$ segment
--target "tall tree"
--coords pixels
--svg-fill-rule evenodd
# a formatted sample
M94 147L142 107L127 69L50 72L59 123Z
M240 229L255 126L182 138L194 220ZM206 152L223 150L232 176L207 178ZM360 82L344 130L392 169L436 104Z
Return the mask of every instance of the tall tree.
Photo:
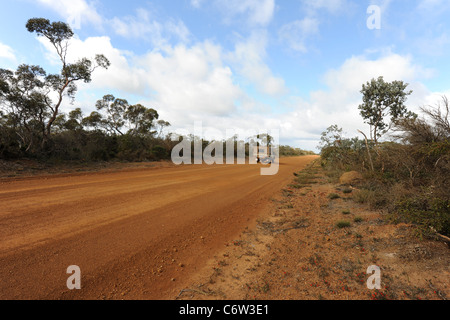
M142 135L140 136L151 135L158 133L155 131L151 131L154 126L154 121L158 119L159 115L156 110L151 108L147 108L139 104L135 105L129 106L127 110L124 115L124 118L129 121L130 128L129 133L133 135Z
M41 18L35 18L28 20L26 27L29 32L34 33L41 37L45 37L54 47L60 60L62 67L59 74L47 74L40 66L20 65L16 72L0 69L0 95L11 111L13 120L30 132L32 124L39 128L42 147L45 146L51 135L51 129L59 114L64 97L74 100L77 89L76 82L81 81L87 83L91 82L91 77L94 70L99 67L107 69L110 65L109 61L104 55L98 54L93 61L87 58L83 58L74 63L67 61L67 53L70 40L74 34L69 25L63 22L51 22L47 19ZM32 143L31 141L23 141L30 147Z
M171 126L170 122L163 120L158 120L157 123L158 128L159 127L158 132L158 136L160 139L163 135L163 131L165 127L166 128Z
M96 106L97 110L105 112L106 116L107 117L103 119L102 123L105 129L109 132L116 134L124 135L125 134L121 131L123 126L125 125L125 121L124 116L129 106L128 102L124 99L116 98L113 95L109 94L103 97L102 99L97 101Z
M402 118L406 118L415 117L415 114L407 110L405 103L409 95L411 95L412 91L406 91L408 85L402 81L385 82L383 77L379 77L378 79L373 79L362 86L363 102L359 107L360 113L366 123L370 125L371 129L371 137L377 146L377 144L382 135L388 132L396 121Z
M13 128L15 133L18 137L19 146L27 151L31 149L37 140L38 137L42 138L45 133L45 129L44 120L49 116L49 112L46 102L46 97L43 91L45 87L45 79L46 73L41 67L21 64L15 72L8 70L0 69L0 97L3 107L7 111L8 125Z

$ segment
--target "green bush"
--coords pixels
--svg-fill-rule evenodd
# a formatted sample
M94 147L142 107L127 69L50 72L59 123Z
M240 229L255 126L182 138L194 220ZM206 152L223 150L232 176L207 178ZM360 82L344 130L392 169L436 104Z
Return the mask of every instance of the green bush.
M429 198L425 195L421 195L413 198L404 199L396 204L395 216L400 220L403 221L411 222L417 226L421 235L430 235L434 231L450 237L450 201L447 199L433 198Z
M356 217L355 217L353 221L356 223L359 223L363 221L364 219L362 217L358 216Z
M351 223L349 221L341 220L342 221L338 221L336 224L336 227L341 228L347 228L351 226Z

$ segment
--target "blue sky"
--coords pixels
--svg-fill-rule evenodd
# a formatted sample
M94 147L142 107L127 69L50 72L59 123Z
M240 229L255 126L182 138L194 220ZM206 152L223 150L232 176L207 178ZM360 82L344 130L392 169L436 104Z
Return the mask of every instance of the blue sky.
M69 58L74 60L103 52L113 64L109 70L96 72L90 85L81 84L74 104L64 104L64 111L79 107L87 114L94 110L95 101L109 93L128 100L132 104L139 103L157 109L163 119L170 122L174 131L180 129L192 130L195 121L200 121L214 136L225 135L226 130L254 128L263 130L280 129L280 143L307 149L315 149L322 131L332 124L338 124L352 137L358 135L357 129L368 130L356 110L362 98L359 92L363 83L382 75L389 81L404 80L414 92L407 102L411 110L417 111L420 106L436 104L442 95L450 93L450 20L450 1L444 0L315 0L155 0L151 1L79 0L14 0L1 2L0 67L15 69L20 63L37 64L52 72L57 72L59 67L51 47L46 42L25 30L26 21L33 17L44 17L54 21L64 21L71 24L76 34L70 46ZM372 4L381 9L381 29L368 29L367 21L371 15L366 11Z

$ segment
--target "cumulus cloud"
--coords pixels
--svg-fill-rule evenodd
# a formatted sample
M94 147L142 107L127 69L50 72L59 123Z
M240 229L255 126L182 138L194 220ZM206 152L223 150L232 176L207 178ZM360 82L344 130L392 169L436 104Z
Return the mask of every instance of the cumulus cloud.
M245 78L255 85L258 91L264 94L275 95L273 96L284 94L288 92L284 80L280 77L274 76L271 70L264 60L265 59L267 42L267 33L260 31L254 31L249 38L237 42L235 46L235 50L229 55L231 63L235 66L237 71Z
M139 8L134 16L126 16L121 18L115 17L107 22L115 33L126 38L130 38L143 39L147 40L156 46L166 46L172 38L180 42L188 42L190 36L190 32L183 22L180 20L168 19L162 22L158 21L147 9Z
M296 20L292 22L286 24L281 27L278 33L280 39L284 42L286 42L289 47L294 50L305 54L308 50L306 43L306 39L319 33L319 20L315 18L311 17L306 17L301 20Z
M16 57L14 53L14 50L9 46L2 43L0 43L0 58L8 59L9 60L16 61Z
M237 16L239 17L246 16L248 23L252 26L264 26L268 24L272 21L274 15L275 7L275 0L215 0L215 4L222 8L227 20L233 20Z
M177 117L183 122L189 119L199 119L210 116L227 116L235 111L235 101L239 99L243 93L239 87L233 82L233 73L229 67L223 64L221 48L207 41L190 47L181 44L161 52L151 52L139 58L139 67L145 70L146 77L145 81L148 87L155 93L152 97L153 103L159 105L161 110L167 110L168 116Z
M79 90L96 90L105 94L112 92L122 93L124 98L131 96L139 96L139 101L130 101L130 103L143 103L156 109L164 117L174 124L180 123L211 116L227 116L235 111L237 101L242 98L243 92L234 82L234 76L232 70L223 63L223 55L221 47L207 41L190 46L180 44L155 51L140 56L114 48L109 37L93 37L83 40L76 38L72 39L67 59L72 62L84 57L90 58L101 52L112 62L109 70L99 69L95 70L90 84L79 84ZM51 59L56 60L54 49L45 39L39 38ZM93 107L95 100L90 102Z
M353 11L355 5L347 0L318 0L314 1L306 0L300 0L300 11L304 14L303 18L286 23L281 26L278 31L278 38L291 49L300 53L307 53L310 49L308 41L314 36L318 36L320 33L320 27L325 19L326 15L337 15L348 14Z
M116 89L133 94L143 94L145 91L145 87L141 78L143 70L140 70L130 65L129 60L132 55L131 53L114 48L109 37L104 36L102 37L91 37L84 40L75 37L71 39L67 55L67 61L73 63L84 57L92 59L98 54L104 54L110 60L111 64L109 70L99 69L95 70L92 78L93 82L88 85L80 84L80 88L103 89L111 88ZM39 38L39 40L46 50L46 55L49 60L54 63L59 60L52 45L44 38Z
M59 14L71 25L73 29L80 29L84 23L91 23L98 27L102 27L103 19L98 12L93 3L85 0L37 0L38 3L47 7L55 11Z

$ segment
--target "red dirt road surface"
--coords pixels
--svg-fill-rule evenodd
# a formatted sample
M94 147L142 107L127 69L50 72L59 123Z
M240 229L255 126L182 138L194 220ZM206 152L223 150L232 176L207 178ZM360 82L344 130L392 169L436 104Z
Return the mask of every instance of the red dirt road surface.
M36 177L0 182L0 299L152 299L173 299L176 295L217 251L255 221L259 214L270 201L272 195L291 181L293 172L301 170L316 157L281 158L278 175L272 176L261 176L259 165L187 166L58 176ZM81 290L68 290L66 282L71 275L67 273L67 268L72 265L80 266L81 274Z

